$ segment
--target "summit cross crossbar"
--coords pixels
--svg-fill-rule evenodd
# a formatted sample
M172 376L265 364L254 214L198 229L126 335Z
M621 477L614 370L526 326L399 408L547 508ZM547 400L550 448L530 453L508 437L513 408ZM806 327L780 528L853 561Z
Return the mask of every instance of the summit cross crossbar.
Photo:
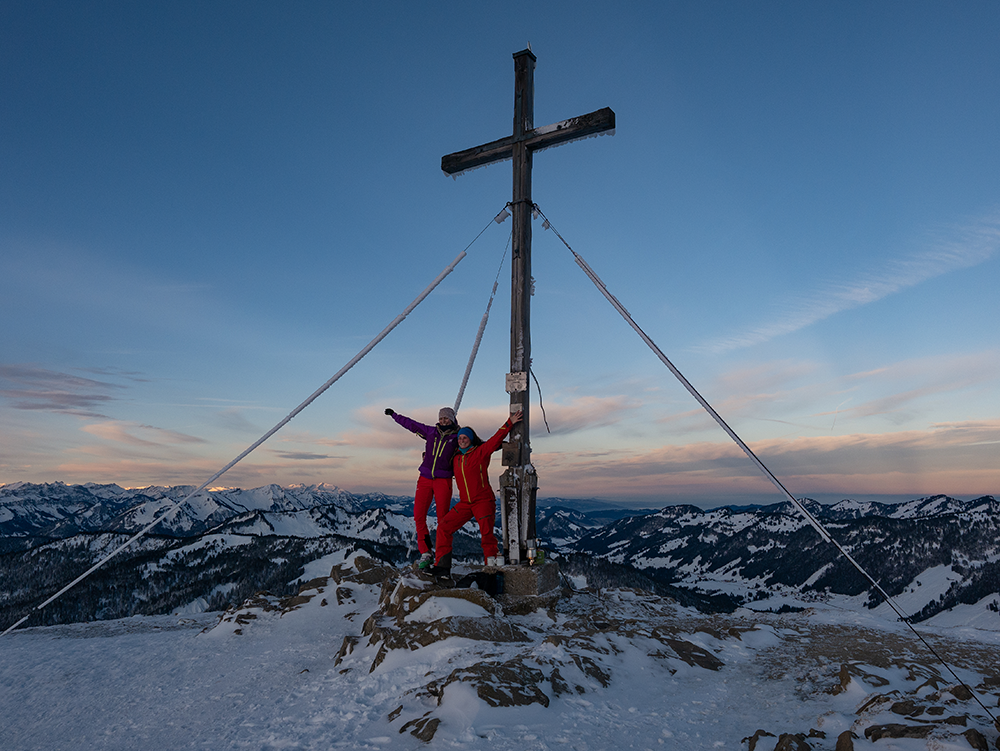
M510 413L523 412L523 420L514 427L503 447L502 462L506 469L500 479L503 547L508 563L528 562L529 550L534 549L537 476L530 462L528 376L531 364L530 327L531 243L531 221L532 215L531 176L533 152L571 141L611 132L615 127L615 112L607 108L547 126L535 128L533 124L534 74L536 59L530 48L513 54L515 78L513 132L510 136L442 157L441 167L446 174L454 176L466 171L509 159L513 159L513 195L511 207L513 217L510 370L506 378L506 389L510 396Z

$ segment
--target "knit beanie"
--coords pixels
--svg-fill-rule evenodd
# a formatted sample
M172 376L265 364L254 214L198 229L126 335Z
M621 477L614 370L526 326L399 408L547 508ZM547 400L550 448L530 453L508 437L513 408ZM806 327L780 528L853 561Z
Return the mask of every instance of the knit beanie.
M456 413L454 409L450 407L442 407L439 412L439 420L445 417L449 418L452 422L457 424L457 417Z

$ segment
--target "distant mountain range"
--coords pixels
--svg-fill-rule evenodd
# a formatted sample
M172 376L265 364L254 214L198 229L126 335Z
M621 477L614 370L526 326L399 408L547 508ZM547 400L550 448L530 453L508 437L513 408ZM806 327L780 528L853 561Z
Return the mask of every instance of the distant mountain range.
M561 550L633 567L672 584L708 593L727 594L741 603L767 607L776 601L787 607L801 607L818 599L838 595L860 599L869 607L879 607L881 598L833 545L824 541L789 502L766 506L704 510L691 506L674 506L649 514L622 519L561 542ZM847 500L826 507L806 499L803 504L891 597L899 599L912 620L922 620L963 604L998 613L1000 598L1000 504L991 495L965 502L945 496L935 496L898 504L864 503ZM555 509L550 523L570 532L579 521L572 510Z
M195 488L186 486L125 489L115 485L82 485L14 483L0 486L0 539L66 538L81 533L104 532L135 532L153 520L157 514L175 505ZM345 514L356 514L367 509L391 507L400 501L381 494L354 495L334 486L322 485L281 487L275 484L249 490L235 489L206 490L191 498L155 528L157 534L190 538L229 523L240 523L255 517L266 528L269 517L277 523L316 509L336 509ZM298 536L314 536L322 530L331 531L335 528L320 522L313 535L306 533Z
M309 561L338 549L362 549L393 564L401 564L415 555L412 498L379 494L353 494L330 485L204 490L168 516L151 533L37 616L39 624L225 608L263 588L282 595ZM614 509L595 501L549 499L538 502L537 533L571 581L649 589L703 609L731 610L740 605L761 610L797 609L821 599L842 598L849 607L880 607L879 597L832 545L825 543L789 503L703 510L693 506L672 506L657 510ZM839 542L918 621L951 611L1000 630L1000 504L991 496L968 501L938 496L897 504L845 501L827 507L806 499L805 504ZM190 486L125 489L117 485L14 484L0 486L0 628L6 626L191 492ZM481 551L472 525L456 539L456 554L476 561Z

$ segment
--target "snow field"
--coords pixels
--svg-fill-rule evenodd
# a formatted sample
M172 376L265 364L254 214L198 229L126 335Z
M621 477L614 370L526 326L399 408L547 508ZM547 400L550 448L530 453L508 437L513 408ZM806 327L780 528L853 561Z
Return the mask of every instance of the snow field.
M814 748L833 748L840 733L854 729L856 750L970 749L961 725L928 738L865 739L863 730L876 722L912 722L889 711L889 703L907 697L938 705L988 733L972 702L955 700L939 686L917 684L940 675L933 665L919 664L902 625L883 621L869 611L854 615L831 607L783 617L742 611L729 616L703 615L649 595L623 590L565 595L554 608L517 616L496 616L462 597L432 596L401 619L405 628L440 628L445 637L418 648L395 647L371 670L379 646L362 633L364 622L379 611L380 585L347 580L316 585L293 609L281 608L275 598L261 598L219 620L217 614L147 617L15 631L0 646L0 743L5 750L77 748L98 749L385 749L464 748L497 751L536 749L747 749L746 739L760 729L774 735L761 737L756 751L771 751L781 733L824 733L808 740ZM540 670L546 677L537 684L549 702L493 707L477 689L511 689L495 678L446 680L457 671L473 671L488 665L515 666L518 678ZM983 683L987 668L981 655L995 653L997 635L979 641L970 629L944 633L935 634L969 657L963 668L971 686ZM468 624L504 622L526 636L527 641L491 641L461 636ZM307 566L307 578L325 577L333 566L354 567L359 559L337 553ZM413 735L407 722L434 719L437 726L428 744ZM850 678L840 693L830 692L844 663L851 664ZM558 692L550 675L556 667L566 689ZM357 640L336 662L346 636Z

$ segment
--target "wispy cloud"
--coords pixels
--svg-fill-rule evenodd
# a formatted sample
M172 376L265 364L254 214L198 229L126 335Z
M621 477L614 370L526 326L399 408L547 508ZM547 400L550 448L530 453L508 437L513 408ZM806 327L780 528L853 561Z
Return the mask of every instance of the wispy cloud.
M1000 378L1000 351L986 350L981 352L966 354L953 354L901 361L872 372L856 374L848 377L847 382L864 380L889 384L893 387L891 393L861 402L839 412L857 417L866 417L876 415L895 415L898 421L906 420L918 401L987 384L995 384Z
M779 336L795 332L838 313L863 306L952 271L978 265L993 257L1000 246L1000 218L992 216L952 230L949 236L931 239L931 248L908 257L891 260L881 268L853 279L828 284L805 295L793 298L787 305L787 310L775 319L732 335L711 340L694 349L719 354L763 343Z
M23 364L0 365L0 396L9 402L13 408L23 410L38 410L101 418L106 416L96 411L98 407L114 401L125 387L121 385Z
M186 484L201 482L217 469L220 459L212 454L204 439L177 431L129 421L104 420L82 426L80 430L91 438L86 442L64 450L58 454L58 462L46 469L46 480L59 479L68 482L112 482L127 486L138 487L149 485Z
M635 411L642 408L643 402L637 398L618 395L607 397L578 397L567 403L550 403L545 406L545 419L548 423L552 435L562 435L616 424ZM539 436L545 429L541 408L535 405L532 411L532 432Z
M346 457L334 457L329 455L312 453L301 451L297 452L287 451L273 451L272 453L282 459L290 461L314 461L334 459L342 459Z
M560 402L546 401L545 413L552 435L564 435L589 429L604 427L621 421L629 414L642 407L641 400L628 396L617 395L608 397L579 397ZM401 427L384 414L384 408L369 406L356 411L353 417L363 428L346 430L331 438L311 439L312 443L320 445L403 450L423 447L423 440ZM501 404L490 408L462 408L458 416L461 425L472 427L484 440L501 426L508 415L509 405ZM418 407L409 408L401 407L397 411L425 424L434 424L437 420L438 406ZM531 406L532 434L539 435L546 433L541 409L537 403Z
M75 368L75 370L105 377L116 377L139 383L149 383L150 379L146 377L141 373L136 371L129 371L113 367L93 367L91 368Z
M244 414L244 410L238 407L232 407L219 411L215 416L215 420L217 424L225 429L239 433L246 434L259 434L264 432L263 429L248 419Z
M897 433L804 437L753 442L751 448L795 495L834 494L853 497L875 494L909 495L914 498L939 493L970 496L996 494L1000 484L1000 419L936 424L925 430L902 431ZM748 497L777 492L732 442L701 442L678 446L661 446L645 451L613 450L603 455L572 452L540 453L534 460L539 469L539 481L548 494L566 497L660 498L662 503L697 502L703 498Z
M750 420L783 424L814 435L817 431L828 435L838 426L841 432L874 429L888 425L895 429L906 427L922 428L947 405L955 405L957 399L974 400L981 405L982 414L992 414L1000 381L1000 349L988 349L974 352L949 352L891 362L875 370L842 374L813 361L776 360L759 363L738 363L718 377L701 391L718 412L739 431ZM667 426L674 437L703 433L706 428L715 430L715 424L699 406L658 417L655 424Z
M917 497L939 493L970 497L1000 492L1000 419L935 423L925 430L769 439L751 442L752 449L795 495L854 497L889 495ZM781 500L776 491L735 445L722 439L685 444L631 448L609 445L597 450L539 450L533 457L544 496L613 498L646 504L756 502L769 498ZM154 484L198 484L219 468L220 457L206 456L198 439L142 425L108 422L87 431L103 439L64 453L62 463L46 470L46 480L113 482L135 486ZM412 493L420 450L379 452L377 456L333 456L303 448L262 452L228 472L223 483L247 488L275 481L282 484L328 482L353 490L374 490L402 494ZM490 474L494 484L501 468L494 466Z
M166 445L205 444L206 440L175 431L142 424L122 421L108 421L87 425L82 428L84 432L107 441L132 446L155 447Z
M124 486L139 487L150 485L196 485L210 477L232 456L206 451L202 442L177 441L170 434L164 437L175 442L158 444L133 434L137 429L118 431L108 427L98 431L105 440L70 449L61 455L62 461L46 470L43 480L60 479L67 482L113 482ZM276 482L283 485L298 483L332 482L337 484L371 477L371 466L352 468L348 457L328 456L307 452L261 450L223 475L222 484L235 487L252 487ZM416 464L406 467L406 483L385 483L385 488L411 485L416 476ZM376 487L383 485L380 471Z

